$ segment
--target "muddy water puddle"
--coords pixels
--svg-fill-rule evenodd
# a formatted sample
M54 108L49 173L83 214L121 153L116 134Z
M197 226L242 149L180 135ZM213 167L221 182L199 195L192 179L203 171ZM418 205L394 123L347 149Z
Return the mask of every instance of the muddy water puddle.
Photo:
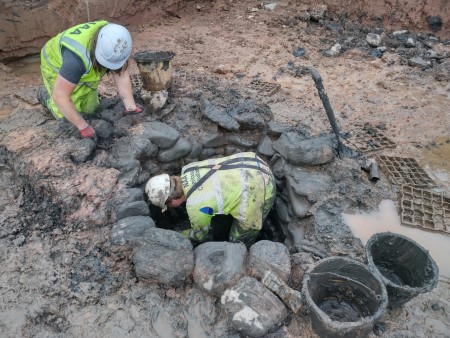
M440 137L435 139L429 147L424 149L422 153L425 162L429 164L433 171L435 176L440 180L446 182L450 182L450 137Z
M400 234L408 237L415 241L427 250L435 261L439 268L439 274L450 278L450 263L447 258L450 257L450 236L405 226L400 223L400 218L395 205L393 201L389 200L383 200L379 206L379 210L371 213L362 213L353 215L349 214L343 214L343 218L355 236L361 239L364 246L371 236L377 233L386 232L390 232Z

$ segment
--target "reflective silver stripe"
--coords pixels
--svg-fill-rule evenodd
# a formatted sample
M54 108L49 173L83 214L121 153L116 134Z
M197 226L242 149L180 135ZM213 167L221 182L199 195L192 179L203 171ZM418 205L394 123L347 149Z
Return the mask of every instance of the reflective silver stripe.
M222 191L220 179L218 176L219 175L213 175L211 178L213 182L213 188L215 192L215 195L217 203L218 211L217 213L219 214L223 214L225 206L224 203L223 193Z
M70 38L66 36L63 36L60 41L61 44L63 42L73 47L80 52L80 54L85 56L85 59L88 63L87 69L85 73L87 73L90 71L92 64L90 58L89 53L85 46L84 46L77 41Z
M51 64L47 54L46 49L47 45L44 45L43 50L43 55L46 62L48 66L50 66L55 72L59 72L59 69L54 66Z
M242 189L241 200L241 204L239 210L239 215L237 218L240 224L245 224L247 210L248 196L248 189ZM238 170L240 171L240 175L241 187L247 187L248 185L248 178L244 170Z
M202 193L197 195L197 196L194 194L190 196L189 203L190 205L197 206L198 204L209 203L209 200L217 197L216 195L216 191L214 190L204 192L203 190Z

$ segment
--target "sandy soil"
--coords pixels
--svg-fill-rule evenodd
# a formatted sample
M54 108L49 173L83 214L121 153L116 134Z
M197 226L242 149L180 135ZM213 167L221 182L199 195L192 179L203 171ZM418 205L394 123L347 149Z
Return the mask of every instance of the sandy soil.
M396 149L386 150L383 154L413 157L422 165L438 184L438 190L450 195L450 85L448 80L438 81L435 69L426 71L408 66L394 50L388 50L381 59L370 57L365 41L366 31L347 22L342 32L326 29L324 25L293 20L298 10L295 6L278 5L273 12L264 10L255 2L244 4L215 2L211 4L194 5L172 15L154 18L145 25L131 28L134 39L134 51L149 49L170 50L177 54L172 63L176 72L185 71L193 80L199 76L216 77L244 91L253 78L281 84L280 91L269 97L261 97L271 108L277 121L306 126L312 134L329 133L330 127L312 79L308 74L295 74L291 62L297 67L314 67L320 72L340 126L349 132L366 123L385 126L385 133L396 145ZM105 309L101 310L94 304L90 307L64 306L63 298L67 293L55 290L54 281L60 280L61 269L51 258L56 254L64 272L71 269L64 265L64 258L79 249L70 244L70 252L63 251L64 241L54 242L50 239L35 238L25 248L2 246L0 258L2 284L15 285L23 292L18 295L12 287L3 291L2 296L6 303L0 306L0 333L4 336L59 336L55 332L63 331L72 326L67 332L75 336L89 336L92 331L104 336L123 335L131 331L135 337L149 332L135 329L145 317L135 309L137 295L146 291L137 286L130 287L131 294L122 290L105 300ZM428 294L420 296L401 309L388 312L382 319L380 329L385 337L446 337L450 329L450 284L447 278L442 277L438 288ZM21 91L41 83L36 62L23 62L0 67L0 119L35 104L20 95ZM15 176L3 171L1 181L6 193L0 201L4 220L18 214L22 205L11 186ZM322 53L338 42L351 41L339 57L326 57ZM314 336L309 323L299 321L297 328L291 328L290 336ZM115 94L111 79L105 79L100 88L106 96ZM39 296L44 292L60 299L51 307ZM296 58L291 52L298 48L305 48L305 56ZM4 257L23 263L19 269ZM119 303L122 298L127 303L125 312ZM117 322L122 326L117 332L112 329ZM137 74L137 67L132 63L131 71ZM151 306L158 300L152 300L143 305ZM30 321L30 314L40 320Z

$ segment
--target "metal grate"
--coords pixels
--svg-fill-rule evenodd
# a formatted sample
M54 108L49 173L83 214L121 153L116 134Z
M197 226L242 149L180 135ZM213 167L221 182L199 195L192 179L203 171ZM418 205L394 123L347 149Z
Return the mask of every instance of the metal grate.
M257 91L260 95L261 94L268 96L275 94L280 88L280 84L274 83L270 83L257 80L253 80L249 83L248 87L253 90Z
M388 175L390 180L393 184L402 185L408 185L418 187L434 187L435 183L428 175L418 164L415 160L411 158L391 157L380 155L376 157L380 166L384 172Z
M204 86L210 84L216 84L216 85L220 84L222 80L219 78L214 76L195 73L189 73L182 69L178 69L173 71L172 75L174 82L182 87L189 86L195 86L199 87Z
M133 74L132 76L131 74L131 79L132 89L135 91L141 90L143 86L142 78L141 78L140 74Z
M404 224L417 227L428 230L442 232L450 234L450 199L440 194L435 193L418 188L404 185L402 187L400 203L401 215L401 220Z
M185 70L184 70L176 69L178 70L174 70L172 74L173 78L176 79L186 80L187 78L187 74Z
M362 129L364 130L353 131L351 138L344 140L350 147L353 147L360 151L365 153L379 150L387 148L395 148L396 144L379 131L375 133L371 131Z

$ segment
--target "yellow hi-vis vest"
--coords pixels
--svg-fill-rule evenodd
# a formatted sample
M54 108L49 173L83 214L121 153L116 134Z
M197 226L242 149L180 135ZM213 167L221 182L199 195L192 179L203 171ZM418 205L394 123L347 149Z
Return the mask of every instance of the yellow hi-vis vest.
M189 164L183 167L181 178L183 190L186 197L186 207L192 228L182 233L195 240L202 241L209 230L211 220L214 215L221 214L233 216L243 230L258 230L262 228L263 218L269 211L264 209L268 204L269 210L272 205L276 192L273 175L268 165L253 152L244 152L221 158L206 160Z
M41 51L41 71L44 84L50 96L47 106L54 116L59 119L64 117L58 108L52 97L55 82L62 64L62 55L61 51L63 46L69 49L81 58L86 68L86 72L82 76L79 82L74 89L71 95L71 99L75 106L78 112L88 114L94 113L98 106L99 102L97 90L99 81L106 74L106 69L103 69L98 73L94 70L90 56L90 49L94 48L92 40L97 30L109 23L106 21L97 21L77 25L66 30L50 40L45 44Z

